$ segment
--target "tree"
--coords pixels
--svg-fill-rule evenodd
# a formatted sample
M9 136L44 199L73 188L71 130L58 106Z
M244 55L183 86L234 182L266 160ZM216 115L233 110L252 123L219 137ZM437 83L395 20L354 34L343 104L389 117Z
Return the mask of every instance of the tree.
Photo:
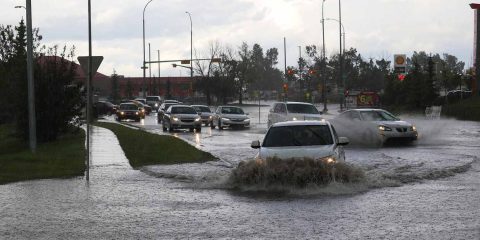
M114 69L114 73L111 76L111 84L112 88L111 91L111 95L110 97L112 102L116 104L118 104L120 100L120 94L119 81L119 77L115 70Z

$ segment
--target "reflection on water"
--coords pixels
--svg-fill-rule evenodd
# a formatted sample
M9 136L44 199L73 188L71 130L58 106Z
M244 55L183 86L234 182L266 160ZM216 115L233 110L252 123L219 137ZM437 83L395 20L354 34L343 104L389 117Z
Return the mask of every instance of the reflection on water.
M200 138L200 134L199 133L195 133L195 144L196 142L195 146L198 147L200 147L201 144L199 143L201 143Z

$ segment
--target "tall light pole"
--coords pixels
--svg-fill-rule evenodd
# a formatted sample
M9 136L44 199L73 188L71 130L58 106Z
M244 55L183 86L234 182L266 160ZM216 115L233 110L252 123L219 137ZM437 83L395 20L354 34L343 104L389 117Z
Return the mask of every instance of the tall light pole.
M341 78L342 83L344 90L342 94L342 100L340 104L340 109L343 110L343 105L345 102L345 90L346 86L345 85L345 81L343 75L343 63L342 44L342 27L343 29L341 14L341 0L339 0L339 49L340 47L339 54L339 61L340 69L339 74Z
M146 90L145 92L146 86L146 71L145 46L145 11L147 7L153 0L149 0L145 6L143 10L143 63L142 67L143 71L143 85L142 90L144 99L146 96Z
M26 11L26 18L27 24L26 22L27 32L27 64L28 98L29 125L29 146L32 153L35 153L37 144L36 137L36 125L35 102L35 95L33 69L33 40L32 25L31 0L26 0L26 7L22 6L15 6L15 8L24 8Z
M339 63L340 67L339 76L345 91L346 85L346 80L344 76L344 70L343 57L344 59L346 45L345 44L345 29L343 24L339 20L331 18L327 18L324 20L330 21L334 21L338 22L341 27L341 30L342 30L343 30L343 34L340 31L340 42ZM340 107L342 110L342 108L345 104L345 98L343 93L342 98L342 102L340 103ZM343 48L342 47L342 35L343 35Z
M326 71L325 67L326 63L325 50L325 40L324 21L324 6L325 0L322 0L322 36L323 40L322 53L322 70L323 84L322 91L324 106L323 113L325 113L329 110L327 108L326 97Z
M190 67L191 72L190 75L192 83L193 81L193 25L191 15L191 13L187 11L184 13L188 14L190 20L191 30L191 57L190 62L191 66Z

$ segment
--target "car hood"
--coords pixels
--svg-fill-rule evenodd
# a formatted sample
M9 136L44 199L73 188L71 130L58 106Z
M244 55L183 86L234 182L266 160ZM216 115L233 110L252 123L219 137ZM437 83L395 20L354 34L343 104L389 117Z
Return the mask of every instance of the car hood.
M212 116L213 114L214 113L208 112L201 112L201 116Z
M379 125L390 127L396 128L397 127L411 127L412 125L411 123L404 121L375 121L374 123L378 124Z
M197 114L170 114L171 117L175 117L183 119L194 119L200 116Z
M273 157L277 157L282 159L297 158L308 158L317 159L326 157L334 155L334 145L324 145L322 146L305 146L301 147L297 146L285 147L264 147L260 148L259 157L263 159Z
M244 114L221 114L220 117L232 119L239 119L241 120L248 119L248 116Z
M314 114L296 113L289 113L288 116L289 120L293 120L293 118L297 118L295 119L299 121L310 120L322 120L322 116L319 114Z

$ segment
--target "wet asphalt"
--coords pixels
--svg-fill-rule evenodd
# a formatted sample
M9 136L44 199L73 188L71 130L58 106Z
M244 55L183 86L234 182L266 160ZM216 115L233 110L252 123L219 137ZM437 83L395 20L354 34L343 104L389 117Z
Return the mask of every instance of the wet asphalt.
M93 128L91 180L87 184L84 178L31 181L0 185L0 239L205 239L209 238L260 239L480 239L480 165L477 158L480 154L480 123L445 119L432 121L410 116L402 117L416 123L421 135L417 143L413 145L377 148L352 145L346 148L347 161L365 170L370 181L360 184L333 184L324 188L291 189L290 194L281 194L250 191L239 191L231 188L226 180L230 172L240 161L252 159L257 152L249 147L252 140L262 140L266 130L266 117L269 107L260 107L260 121L258 125L258 106L245 107L252 119L252 127L244 130L221 130L203 127L201 134L185 131L163 133L153 114L140 123L131 123L156 134L171 134L219 157L219 161L200 164L189 164L165 166L149 166L136 171L130 167L113 133L105 129ZM332 106L327 119L334 118L336 106Z

